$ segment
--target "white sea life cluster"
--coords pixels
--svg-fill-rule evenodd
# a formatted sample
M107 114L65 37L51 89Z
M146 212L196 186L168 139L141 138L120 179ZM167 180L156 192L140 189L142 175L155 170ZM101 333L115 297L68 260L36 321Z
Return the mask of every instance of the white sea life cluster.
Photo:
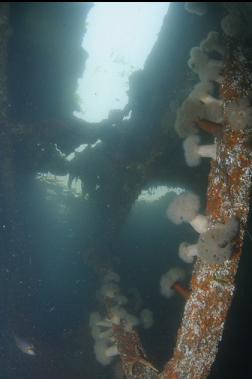
M185 274L184 270L178 267L171 268L168 272L161 276L160 283L160 290L162 295L169 298L174 295L175 292L173 288L172 288L175 283L185 278Z
M220 59L213 59L208 56L200 47L193 47L190 52L190 57L188 61L188 65L192 71L198 75L201 82L205 82L212 81L219 83L222 81L223 61Z
M187 191L175 197L175 198L171 203L167 209L167 216L169 220L176 224L180 224L183 222L187 222L199 233L205 232L207 230L208 220L206 216L199 214L200 205L200 201L199 197L195 194L191 192Z
M186 162L189 167L194 167L200 165L201 159L202 158L204 157L209 158L216 160L216 144L204 145L200 145L200 137L197 135L193 135L188 137L184 140L183 145L185 157Z
M237 218L231 218L227 224L222 224L218 223L212 228L206 232L200 235L198 242L198 254L206 263L213 264L222 264L231 257L234 245L233 240L236 236L239 230L239 224Z
M128 300L125 296L121 295L119 285L120 279L119 275L112 271L108 271L104 276L102 285L98 293L101 298L110 302L110 308L109 317L104 317L98 312L90 313L89 326L91 330L91 334L95 342L94 346L94 350L97 361L102 365L106 365L110 364L114 356L118 355L119 353L113 331L113 326L120 325L122 326L125 332L131 332L133 328L139 325L146 329L151 327L153 324L153 316L151 310L144 308L140 314L140 318L127 312L127 310L123 307L127 304Z
M187 263L192 263L195 256L200 257L205 263L212 264L222 264L231 257L233 251L234 243L234 239L237 235L239 231L239 221L235 218L231 218L228 223L224 224L218 223L212 228L208 230L204 233L200 234L197 244L189 244L185 242L181 243L179 247L179 255L182 260Z
M218 98L215 96L217 92L216 87L223 81L223 70L224 66L223 62L223 58L225 51L218 32L211 31L204 40L202 40L199 46L192 47L190 51L190 57L187 63L191 70L198 75L200 81L196 83L190 94L184 101L177 111L177 116L175 122L175 130L182 139L198 132L198 122L201 120L205 120L219 124L223 123L223 100ZM214 53L214 57L211 55Z
M174 126L176 131L181 138L184 138L190 135L198 132L196 121L200 119L204 118L205 115L204 104L197 99L187 98L178 109L175 124Z

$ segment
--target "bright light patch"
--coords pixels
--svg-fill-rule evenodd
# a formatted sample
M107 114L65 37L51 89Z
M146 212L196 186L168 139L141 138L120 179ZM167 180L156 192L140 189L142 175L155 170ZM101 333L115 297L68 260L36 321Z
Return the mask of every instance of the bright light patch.
M78 197L80 196L82 192L81 183L80 179L76 178L73 181L70 189L68 185L69 181L69 175L61 176L57 176L50 173L39 173L36 175L36 179L43 183L44 183L47 188L47 199L50 200L56 197L62 197L62 195L67 195L71 193L73 196Z
M74 112L75 116L82 118L90 122L98 122L107 118L110 110L117 109L123 109L128 101L127 90L128 92L128 79L131 73L142 68L147 57L156 41L159 32L165 15L167 11L169 3L159 2L152 3L126 2L109 3L95 2L93 7L89 13L87 21L87 31L84 38L82 46L88 52L89 56L86 62L84 77L79 79L77 94L79 101L81 112Z
M179 187L157 186L159 187L152 187L147 190L143 190L139 196L137 200L140 201L152 202L155 201L159 200L166 195L171 192L173 192L177 194L178 195L185 191L185 190Z
M83 144L81 145L77 148L74 151L74 152L70 153L66 158L67 161L70 161L76 157L75 152L76 152L79 153L83 151L88 147L90 146L87 144ZM98 145L102 142L99 138L95 143L90 145L92 149Z

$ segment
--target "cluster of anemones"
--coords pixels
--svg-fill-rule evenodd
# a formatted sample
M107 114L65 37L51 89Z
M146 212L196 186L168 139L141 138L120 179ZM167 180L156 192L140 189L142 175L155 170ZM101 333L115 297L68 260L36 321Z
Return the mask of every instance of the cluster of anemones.
M103 278L102 285L98 292L98 296L103 299L105 303L109 301L109 317L105 316L103 317L100 313L96 312L91 313L89 323L92 336L95 342L94 349L97 361L103 365L107 365L111 363L113 357L119 354L115 337L113 331L113 326L121 325L126 333L131 332L133 328L139 325L146 329L150 328L153 324L153 319L152 312L148 309L142 309L138 317L127 312L125 307L128 303L128 299L120 293L119 283L120 279L119 275L112 271L108 271Z

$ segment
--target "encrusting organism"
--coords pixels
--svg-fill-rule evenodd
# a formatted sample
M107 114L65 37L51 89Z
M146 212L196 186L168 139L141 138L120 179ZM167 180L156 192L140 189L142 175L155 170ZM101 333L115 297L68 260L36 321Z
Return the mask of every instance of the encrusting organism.
M235 218L231 218L228 223L224 224L218 223L213 227L204 233L200 234L199 238L197 243L191 245L185 242L181 243L179 247L179 255L182 260L187 263L192 263L195 256L200 257L205 263L212 264L222 264L231 257L233 251L234 243L234 239L237 235L239 230L239 221Z
M169 220L176 224L180 224L183 222L188 222L194 228L197 233L202 233L207 231L208 224L208 220L207 216L199 214L200 204L200 200L198 196L193 193L188 191L181 194L175 197L175 198L169 206L167 210L167 216Z
M200 235L198 242L198 254L206 263L213 264L222 264L231 257L234 245L234 238L238 235L239 229L239 223L237 219L232 217L227 224L222 224L218 223L212 228L206 232Z
M226 111L226 115L230 126L233 130L245 129L247 127L252 126L252 108L251 106L248 98L242 98L244 99L230 101L226 106L225 111Z

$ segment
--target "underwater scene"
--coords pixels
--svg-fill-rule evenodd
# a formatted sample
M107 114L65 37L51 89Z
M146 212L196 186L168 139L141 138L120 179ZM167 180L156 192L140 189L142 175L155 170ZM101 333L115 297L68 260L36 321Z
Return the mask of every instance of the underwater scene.
M5 2L0 5L0 326L0 379L252 379L252 220L250 212L252 165L252 3L248 2L73 2Z

